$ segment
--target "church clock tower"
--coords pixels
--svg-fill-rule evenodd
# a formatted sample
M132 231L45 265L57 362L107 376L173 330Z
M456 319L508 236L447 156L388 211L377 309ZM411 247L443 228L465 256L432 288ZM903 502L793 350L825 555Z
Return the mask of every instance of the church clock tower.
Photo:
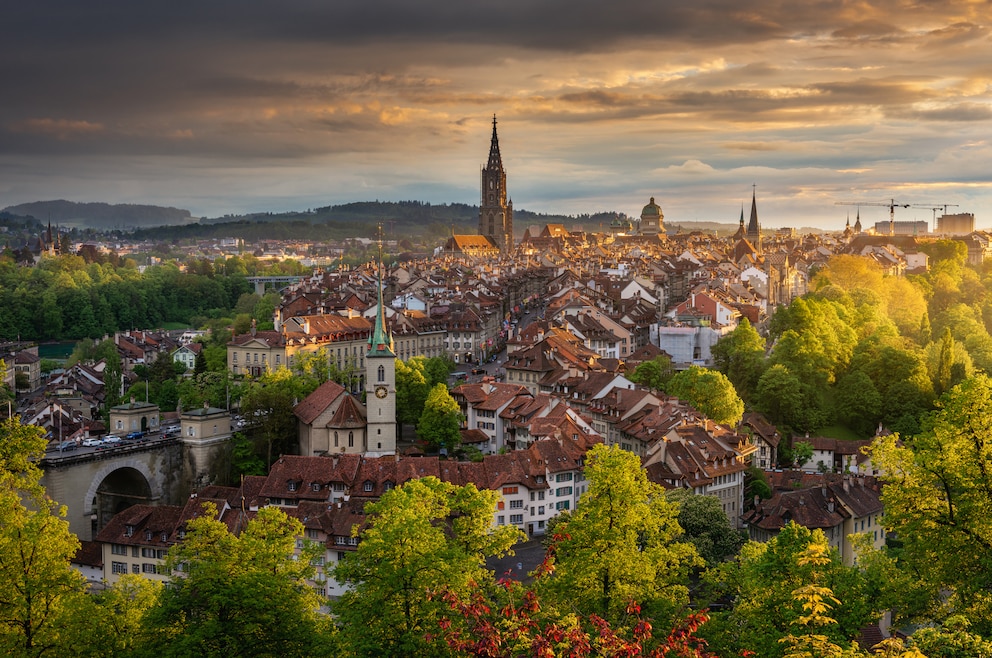
M505 253L513 250L513 212L512 201L508 201L506 189L506 173L502 164L498 141L495 115L494 114L491 144L488 162L481 172L481 198L479 224L479 234L488 237Z
M375 322L370 335L365 361L366 373L366 404L367 412L366 453L379 454L395 454L397 441L396 418L395 356L392 337L385 324L382 277L381 240L380 236L380 250L378 266L378 306Z

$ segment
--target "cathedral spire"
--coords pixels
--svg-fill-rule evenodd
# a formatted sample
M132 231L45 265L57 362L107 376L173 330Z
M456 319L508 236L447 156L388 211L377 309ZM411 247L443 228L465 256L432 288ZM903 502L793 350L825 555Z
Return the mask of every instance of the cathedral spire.
M753 184L752 199L752 203L749 221L747 228L747 237L759 254L761 253L760 234L760 226L758 220L756 205L756 196L755 187Z
M487 168L492 171L500 171L503 169L502 165L497 133L497 121L495 113L493 119L493 127L491 140L491 144Z

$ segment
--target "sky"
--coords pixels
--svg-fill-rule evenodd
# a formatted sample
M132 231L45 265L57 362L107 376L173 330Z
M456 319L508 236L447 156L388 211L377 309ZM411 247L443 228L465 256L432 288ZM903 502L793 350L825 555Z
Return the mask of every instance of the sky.
M0 207L51 199L174 206L208 217L255 211L285 211L371 200L479 203L480 169L486 162L495 114L508 191L516 209L573 215L616 210L636 217L653 196L670 224L688 221L736 222L754 192L762 226L840 228L860 211L863 225L886 220L895 201L895 220L928 220L944 212L974 212L979 228L992 225L992 0L769 1L715 0L280 0L174 0L163 2L53 0L5 3L0 64Z

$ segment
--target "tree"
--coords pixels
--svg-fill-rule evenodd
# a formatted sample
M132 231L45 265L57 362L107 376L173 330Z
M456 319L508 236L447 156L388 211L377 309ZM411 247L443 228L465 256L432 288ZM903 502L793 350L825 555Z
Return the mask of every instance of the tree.
M268 371L256 381L252 382L242 398L241 409L245 417L254 419L258 424L258 431L266 446L266 466L271 465L278 454L294 454L298 449L297 425L293 410L301 396L299 388L299 383L288 369L282 368L274 371Z
M674 371L670 357L662 354L649 361L642 362L627 376L632 382L653 390L664 390Z
M384 494L380 500L367 506L368 527L361 532L357 550L340 561L334 572L335 579L352 586L331 609L342 621L342 633L351 652L359 656L398 656L431 655L430 640L424 635L439 627L438 622L449 606L432 594L444 589L466 594L471 584L492 581L492 574L483 567L487 556L505 554L523 534L514 526L491 527L498 495L495 491L481 491L471 484L459 487L430 476L410 481ZM360 536L356 526L352 535Z
M85 599L85 578L71 567L69 561L79 548L79 540L69 531L65 508L48 498L39 482L41 473L34 463L44 455L45 442L40 428L21 425L18 417L0 421L0 651L10 655L38 656L47 653L55 654L71 652L71 639L63 633L67 615Z
M801 468L812 459L814 450L811 443L807 441L795 441L792 446L792 455L793 463L800 468Z
M711 622L700 631L718 655L732 655L747 650L765 658L787 655L786 637L803 633L808 623L803 621L811 612L804 606L814 594L831 599L831 619L837 623L817 627L817 631L828 643L849 645L862 627L878 618L880 609L866 578L858 568L844 566L836 550L831 548L822 530L810 530L791 521L774 537L765 543L749 542L743 547L737 560L724 563L704 576L712 599L733 599L733 608L725 612L714 612ZM812 652L810 656L826 656L832 654ZM811 591L810 586L824 589Z
M732 332L722 337L712 349L715 367L726 375L742 398L749 400L753 398L759 379L762 373L765 355L765 341L749 322L747 318L743 318Z
M746 541L743 533L733 528L717 497L706 495L697 495L686 489L676 489L666 492L667 499L678 506L678 523L683 530L685 539L691 542L708 567L712 567L735 556Z
M585 470L588 488L566 523L557 525L557 537L552 547L554 574L542 582L542 590L558 605L577 610L581 614L595 614L613 624L622 619L630 602L635 601L652 610L654 618L671 623L679 608L688 602L688 570L703 563L692 544L685 541L677 519L678 507L667 500L660 485L649 482L637 456L616 446L597 445L588 453Z
M401 429L403 425L413 425L417 424L424 409L427 398L431 388L427 382L423 366L424 360L413 358L406 362L397 359L395 372L396 392L396 413L398 429Z
M850 428L860 434L870 436L880 418L882 403L882 399L870 378L863 371L855 371L843 376L838 382L835 400L835 406L838 418Z
M434 448L452 450L460 443L460 428L462 417L459 406L451 396L445 384L439 383L430 390L417 426L418 436Z
M201 515L187 522L186 539L171 549L166 560L167 571L177 574L161 595L160 604L151 610L147 619L151 639L147 648L147 655L166 656L293 656L326 655L331 649L331 622L318 611L323 600L306 584L314 570L311 561L324 552L321 546L307 542L297 556L295 543L304 531L301 521L290 517L276 507L263 507L236 537L218 517L216 506L205 502Z
M206 355L201 347L201 351L197 352L195 356L193 375L204 374L208 369Z
M939 609L956 611L974 621L980 635L992 632L992 520L992 487L988 464L992 461L992 379L982 373L953 388L939 400L937 412L925 420L922 432L902 446L896 436L878 437L872 447L872 459L881 469L886 485L883 491L886 530L895 533L901 543L899 556L904 565L930 586L936 610L939 596L947 600Z
M679 372L670 379L666 387L666 392L690 404L707 417L719 423L733 426L740 422L744 411L744 405L729 379L722 372L691 365L689 369Z
M104 590L92 593L80 600L67 621L66 631L72 636L72 655L81 657L132 656L139 655L149 638L147 623L147 615L158 604L163 588L163 583L135 574L123 574L116 582Z

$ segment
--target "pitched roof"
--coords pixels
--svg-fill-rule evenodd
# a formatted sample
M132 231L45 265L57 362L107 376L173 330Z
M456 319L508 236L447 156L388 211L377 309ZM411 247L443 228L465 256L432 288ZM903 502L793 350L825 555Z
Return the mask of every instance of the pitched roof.
M346 391L341 385L329 379L322 384L295 407L293 412L304 424L310 424Z

